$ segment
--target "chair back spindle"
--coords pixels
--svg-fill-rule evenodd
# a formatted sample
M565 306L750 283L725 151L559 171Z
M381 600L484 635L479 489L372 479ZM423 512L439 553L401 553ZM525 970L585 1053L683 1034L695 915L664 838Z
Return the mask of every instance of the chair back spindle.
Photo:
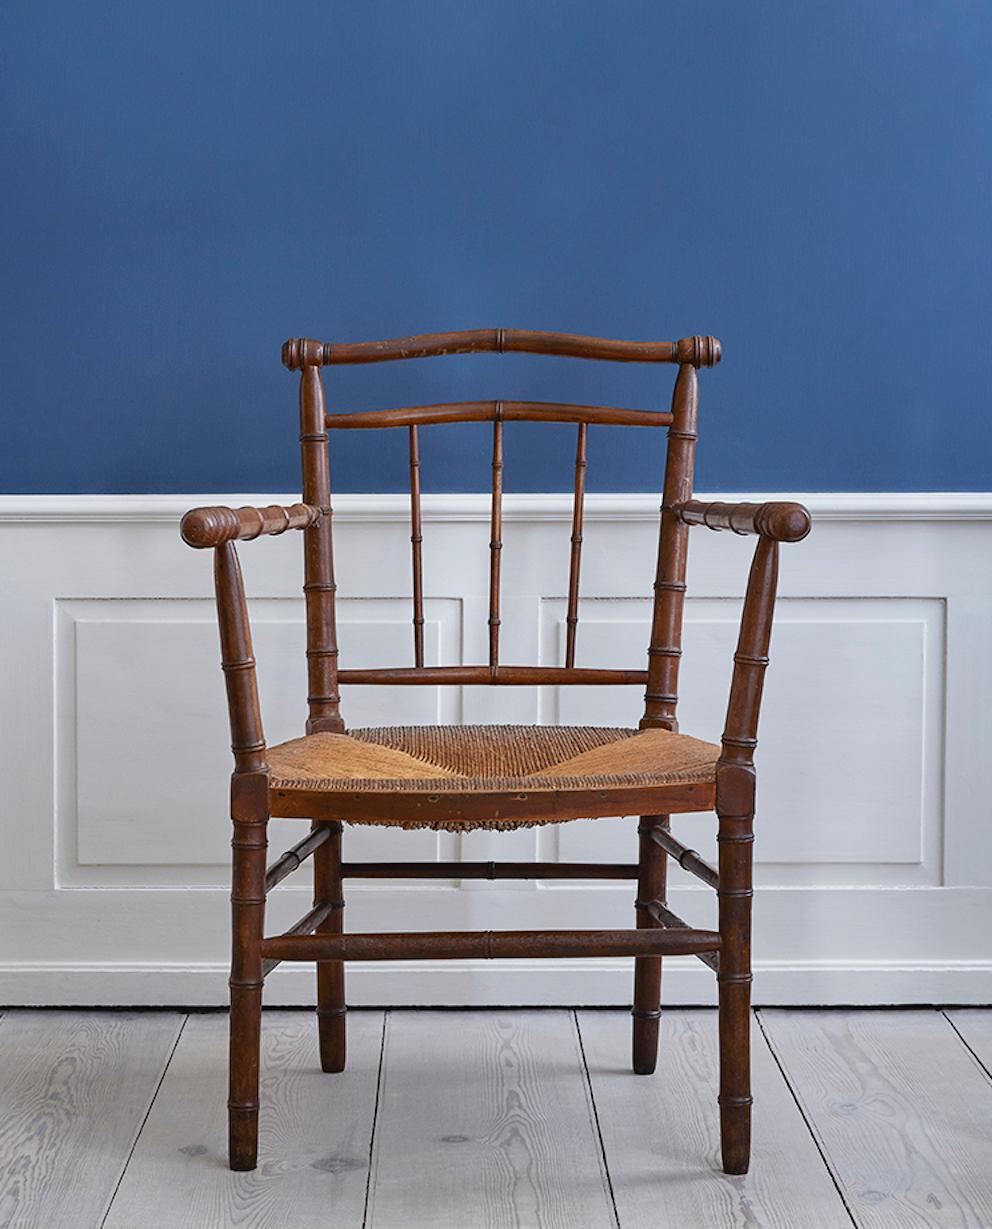
M569 581L566 628L565 668L573 668L575 663L575 649L578 619L579 593L586 471L587 467L587 444L588 424L583 422L578 425L578 432L576 453Z
M694 337L675 342L635 342L500 329L429 335L382 342L332 345L310 340L290 340L283 348L284 365L301 373L300 405L304 503L319 508L321 515L305 528L305 582L309 697L308 732L343 730L338 683L429 685L483 683L500 685L647 684L641 726L675 730L684 607L688 522L671 509L691 501L698 408L698 368L719 363L722 349L714 337ZM335 615L335 596L327 431L407 427L409 444L414 667L339 670ZM579 609L589 424L669 428L647 669L580 669L575 666ZM671 411L496 400L326 414L320 368L326 365L389 361L449 354L510 351L603 360L678 364ZM508 421L571 422L577 427L563 666L500 666L501 559L503 547L504 423ZM493 422L488 631L488 665L426 666L424 644L423 517L419 427L430 423Z
M414 652L415 667L420 668L424 666L424 623L423 590L421 490L419 442L417 424L409 426L409 449L411 512L411 536L413 608Z
M502 419L498 413L493 426L491 529L490 536L490 577L489 600L489 667L494 672L499 666L500 602L500 591L502 536L503 447L503 424Z

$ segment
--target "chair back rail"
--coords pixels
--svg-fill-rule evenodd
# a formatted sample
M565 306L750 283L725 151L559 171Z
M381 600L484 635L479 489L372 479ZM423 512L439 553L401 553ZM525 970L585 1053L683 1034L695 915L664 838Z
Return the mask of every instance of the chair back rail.
M632 342L555 333L495 329L424 335L388 341L339 345L293 338L282 347L285 366L301 372L300 415L304 505L320 515L296 515L305 537L305 582L309 695L308 732L342 730L339 684L427 685L443 683L466 685L646 685L643 727L677 728L678 671L681 651L688 530L697 519L691 504L698 407L698 367L715 365L721 358L720 342L710 337L693 337L674 342ZM393 668L339 669L336 629L331 506L327 444L329 431L401 428L408 430L409 454L414 666ZM589 425L667 428L667 450L651 630L646 670L576 668ZM326 413L321 367L482 352L514 352L630 362L679 364L670 410L500 400L460 402L352 412ZM503 541L504 423L518 421L574 423L577 429L565 624L564 665L522 666L500 664L501 585ZM425 662L422 478L419 430L421 426L464 422L493 422L489 552L488 661L486 665L430 666Z
M631 409L618 407L511 401L473 401L397 408L375 411L341 412L326 416L326 428L333 430L374 429L449 423L500 421L565 422L621 426L669 426L673 418L668 412Z

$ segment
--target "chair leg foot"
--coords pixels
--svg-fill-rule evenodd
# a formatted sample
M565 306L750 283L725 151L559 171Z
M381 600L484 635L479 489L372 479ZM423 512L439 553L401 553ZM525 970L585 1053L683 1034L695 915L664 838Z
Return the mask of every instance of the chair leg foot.
M317 993L317 1022L321 1070L326 1073L341 1073L346 1067L346 1025L345 966L342 961L318 961L316 967ZM330 836L314 853L314 903L330 902L333 906L328 916L317 929L317 934L341 934L343 930L344 898L341 864L342 824L329 824Z
M345 1071L346 1061L346 1033L347 1029L346 1008L342 1006L338 1008L318 1008L317 1014L320 1061L322 1071L326 1073L339 1073Z
M263 934L265 894L266 824L264 807L256 800L256 818L239 820L234 823L233 846L232 921L233 938L230 989L229 1037L229 1163L232 1170L253 1170L257 1163L261 1021L263 982L260 946ZM247 780L260 793L268 789L266 777ZM232 813L248 810L242 797L237 811L232 801Z
M632 1048L632 1068L636 1075L652 1075L656 1069L659 1039L662 963L661 957L636 957L634 964L634 974ZM638 928L652 928L658 926L644 908L647 902L665 899L667 877L667 855L650 836L655 828L668 830L670 822L669 815L641 816L639 827L639 871L636 924Z
M258 1138L258 1107L250 1108L229 1108L229 1166L232 1171L251 1171L257 1167Z
M632 1064L634 1073L640 1075L651 1075L656 1071L661 1010L649 1012L639 1012L635 1009L633 1013Z
M750 1156L751 1106L750 1098L746 1098L741 1103L727 1104L721 1103L720 1111L722 1159L724 1172L731 1175L741 1175L748 1172Z

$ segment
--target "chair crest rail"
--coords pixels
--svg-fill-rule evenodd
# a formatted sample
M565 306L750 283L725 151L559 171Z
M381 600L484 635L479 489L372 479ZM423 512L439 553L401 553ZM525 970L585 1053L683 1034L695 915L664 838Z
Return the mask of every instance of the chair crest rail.
M675 341L640 342L552 332L512 329L480 329L417 335L403 338L369 342L331 344L305 338L291 338L282 347L282 361L289 370L298 370L302 367L368 363L470 353L525 353L624 362L680 363L696 366L715 366L722 358L721 343L713 336L695 336Z

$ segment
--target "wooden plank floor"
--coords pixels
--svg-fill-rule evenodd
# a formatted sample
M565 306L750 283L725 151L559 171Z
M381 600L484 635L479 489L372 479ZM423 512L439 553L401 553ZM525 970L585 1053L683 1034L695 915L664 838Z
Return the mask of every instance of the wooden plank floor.
M629 1074L630 1016L621 1011L355 1011L349 1018L349 1067L341 1076L320 1073L310 1012L265 1013L260 1167L252 1174L231 1174L225 1166L225 1016L168 1012L8 1011L0 1020L0 1229L134 1229L225 1229L229 1226L356 1229L617 1227L635 1229L717 1225L743 1229L992 1229L992 1010L762 1010L753 1027L755 1110L754 1161L750 1175L731 1179L720 1173L716 1105L716 1020L713 1011L671 1010L663 1022L661 1062L654 1078Z

